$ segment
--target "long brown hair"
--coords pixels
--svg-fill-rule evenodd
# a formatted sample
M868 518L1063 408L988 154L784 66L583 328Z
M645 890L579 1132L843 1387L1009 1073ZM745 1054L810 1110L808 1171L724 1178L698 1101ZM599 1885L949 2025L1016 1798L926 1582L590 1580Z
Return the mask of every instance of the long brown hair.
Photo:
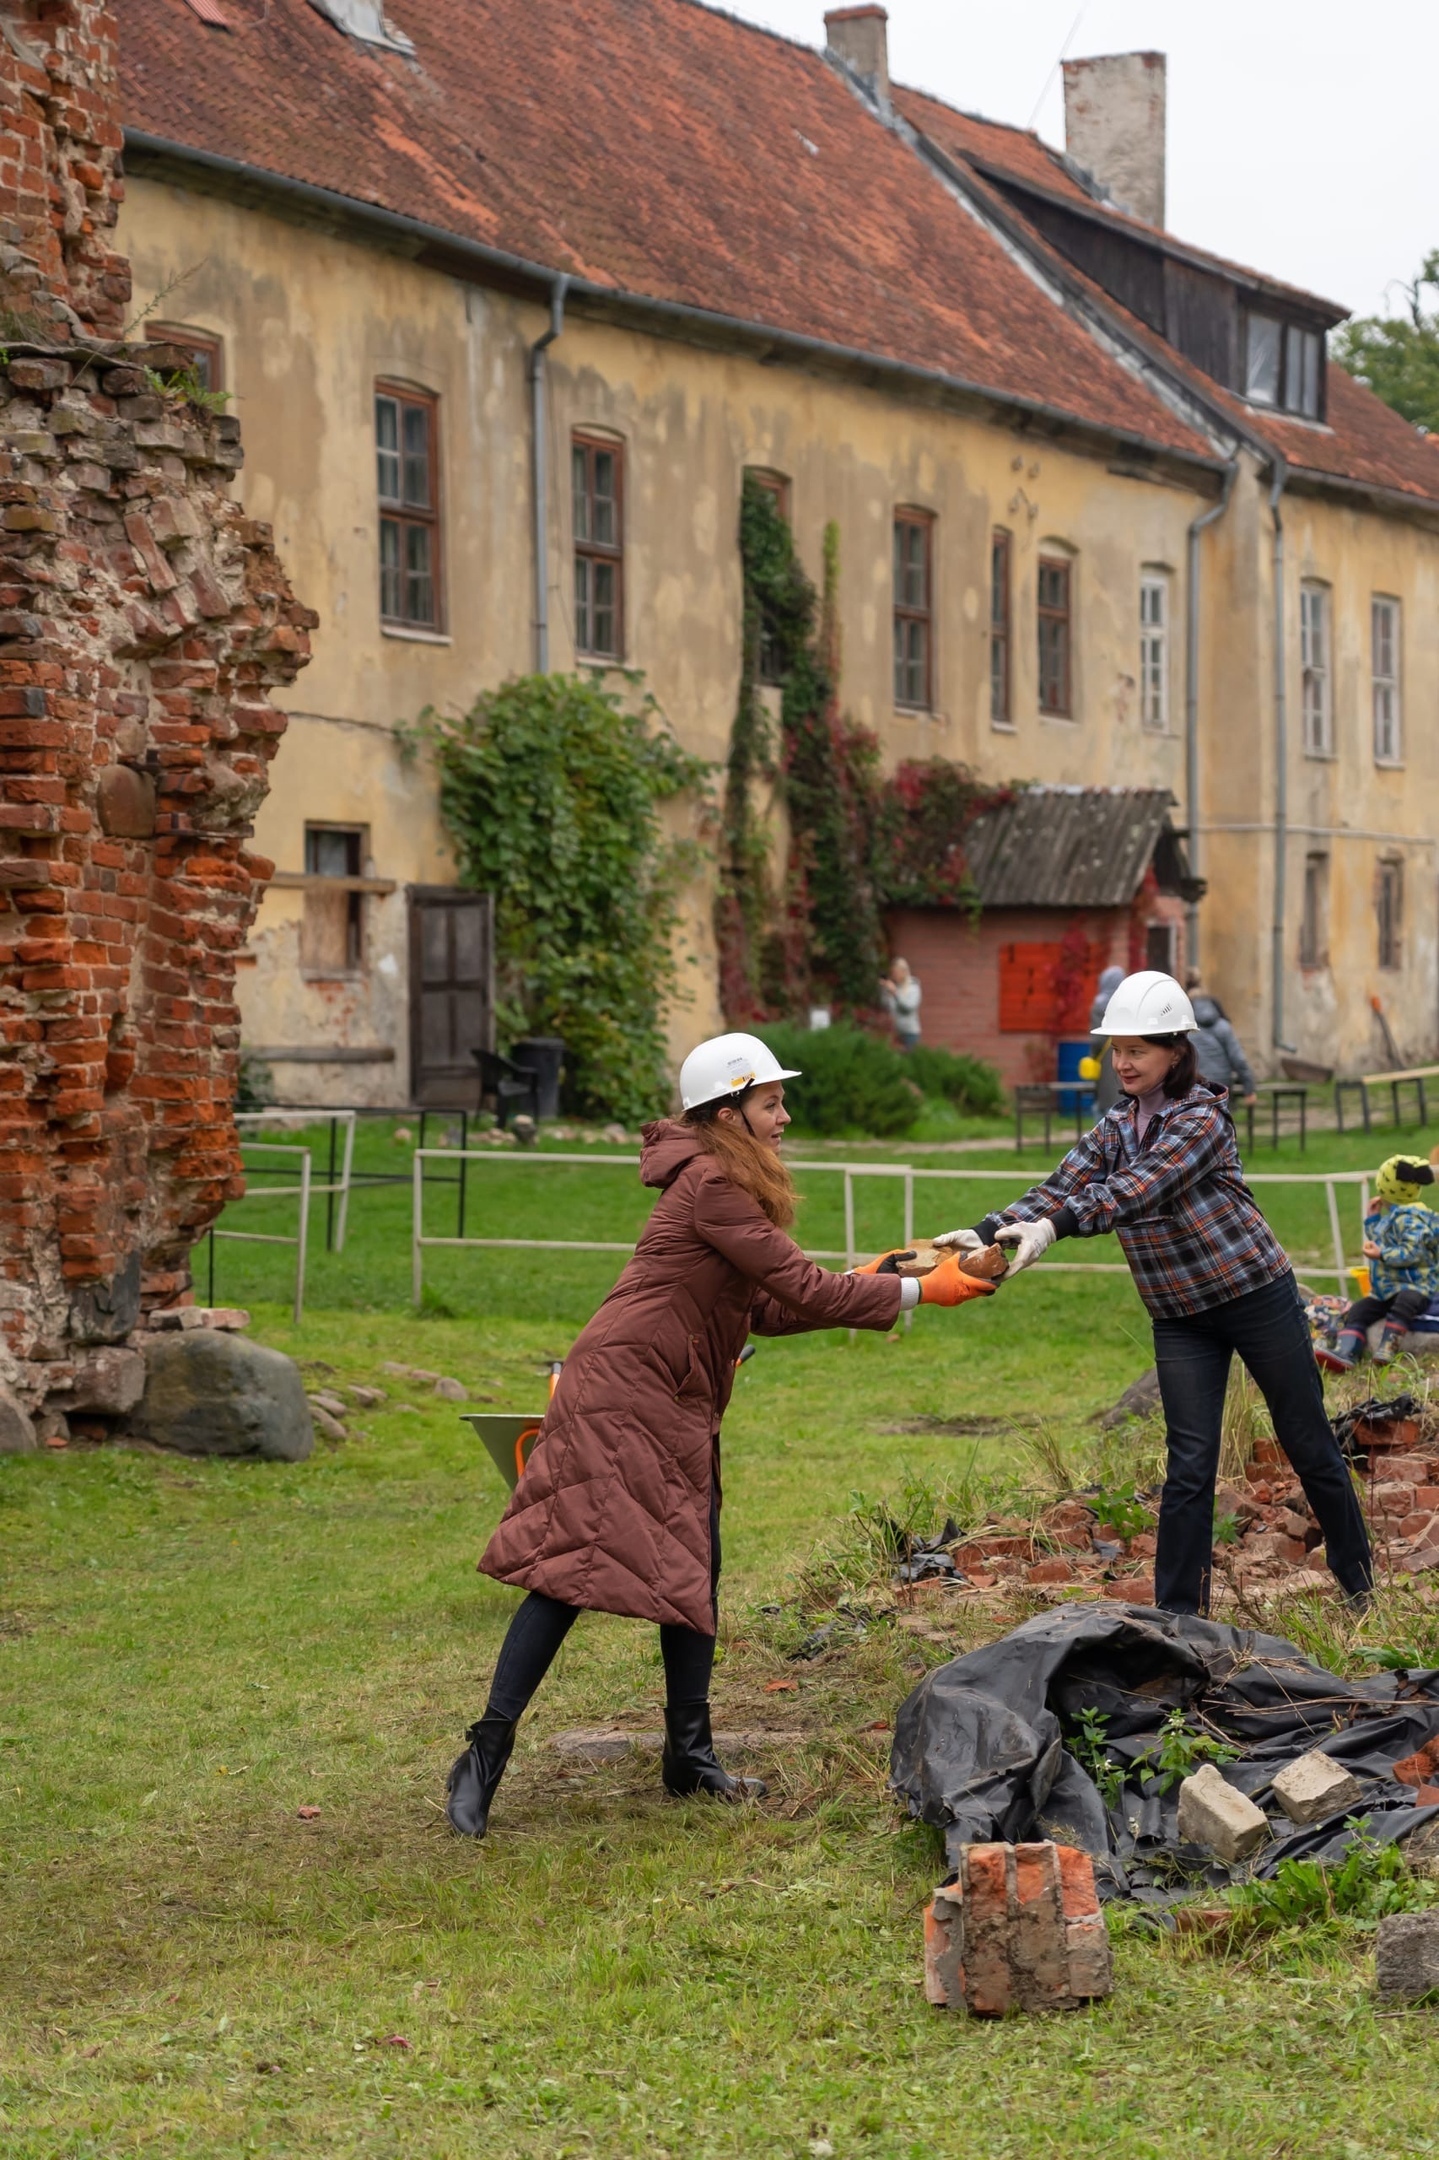
M719 1104L707 1104L685 1113L683 1123L693 1131L700 1145L718 1161L729 1180L749 1195L777 1228L788 1228L794 1220L797 1198L789 1170L775 1150L757 1140L742 1121L721 1120L717 1115ZM741 1108L743 1096L735 1100L732 1107Z

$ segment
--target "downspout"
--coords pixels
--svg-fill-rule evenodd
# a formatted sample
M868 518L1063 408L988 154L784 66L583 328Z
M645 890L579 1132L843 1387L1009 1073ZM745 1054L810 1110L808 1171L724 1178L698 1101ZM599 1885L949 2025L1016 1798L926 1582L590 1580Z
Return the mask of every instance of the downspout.
M1188 528L1186 615L1185 787L1188 856L1191 875L1198 877L1200 867L1199 692L1200 581L1200 535L1222 517L1228 505L1238 473L1237 456L1226 464L1220 499L1206 511L1194 517ZM1186 967L1195 969L1199 964L1199 902L1191 901L1186 910Z
M532 479L534 524L533 539L535 591L534 634L535 668L540 675L549 671L547 411L546 350L562 334L566 293L571 282L568 274L559 274L552 285L550 299L550 328L529 347L528 367L532 409Z
M1268 499L1273 521L1273 575L1274 705L1276 771L1273 829L1274 879L1271 968L1272 972L1273 1048L1292 1054L1296 1047L1285 1040L1285 968L1287 853L1287 684L1284 599L1285 553L1281 500L1289 475L1288 463L1279 452L1273 452L1273 481Z

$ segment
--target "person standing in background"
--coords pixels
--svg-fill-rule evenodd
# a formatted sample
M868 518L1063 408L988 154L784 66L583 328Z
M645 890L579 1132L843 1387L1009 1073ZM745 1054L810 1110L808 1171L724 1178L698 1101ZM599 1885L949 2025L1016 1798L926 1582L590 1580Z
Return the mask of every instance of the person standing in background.
M1202 1078L1226 1088L1250 1105L1256 1101L1255 1079L1238 1038L1219 1001L1203 989L1199 970L1190 970L1186 978L1186 987L1190 995L1197 1027L1193 1040L1198 1071Z
M1114 1072L1112 1048L1106 1040L1099 1049L1094 1108L1096 1119L1104 1115L1119 1100L1120 1088ZM1109 966L1102 971L1096 993L1091 1005L1090 1026L1092 1035L1100 1029L1108 1002L1124 977L1124 970L1118 966Z
M881 1000L891 1016L899 1049L906 1052L914 1049L921 1040L921 1027L919 1015L922 993L920 984L904 957L896 957L892 964L891 975L880 979Z

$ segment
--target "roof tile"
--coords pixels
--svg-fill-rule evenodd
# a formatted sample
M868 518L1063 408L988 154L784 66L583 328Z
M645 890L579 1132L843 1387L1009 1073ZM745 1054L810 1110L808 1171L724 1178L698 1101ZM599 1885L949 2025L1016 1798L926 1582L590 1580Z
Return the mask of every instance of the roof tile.
M226 0L232 37L196 48L187 0L126 0L120 43L126 125L374 204L591 282L875 355L1195 457L1213 458L1206 441L1057 307L902 141L871 115L817 53L689 0L387 0L389 15L416 43L415 63L347 39L304 0Z

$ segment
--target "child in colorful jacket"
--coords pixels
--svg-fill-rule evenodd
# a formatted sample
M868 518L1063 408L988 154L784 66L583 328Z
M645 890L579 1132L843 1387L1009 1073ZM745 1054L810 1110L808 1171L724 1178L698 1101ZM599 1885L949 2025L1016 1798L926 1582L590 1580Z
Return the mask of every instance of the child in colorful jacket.
M1320 1365L1335 1372L1349 1371L1364 1353L1367 1330L1379 1319L1385 1323L1376 1362L1387 1363L1412 1322L1426 1312L1439 1290L1439 1212L1419 1202L1421 1189L1436 1182L1431 1164L1396 1155L1387 1160L1376 1175L1376 1198L1365 1218L1364 1255L1369 1264L1371 1292L1347 1307L1334 1346L1322 1345L1315 1352Z

